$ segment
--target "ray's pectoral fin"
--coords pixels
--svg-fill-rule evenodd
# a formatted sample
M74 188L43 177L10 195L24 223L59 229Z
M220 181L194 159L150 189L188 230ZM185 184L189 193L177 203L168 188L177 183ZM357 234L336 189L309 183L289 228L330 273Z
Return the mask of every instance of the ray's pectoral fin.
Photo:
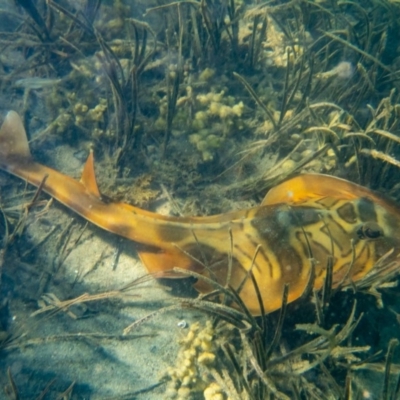
M301 203L310 200L327 197L352 200L366 195L371 196L371 191L358 185L342 179L322 174L303 174L290 179L281 183L270 190L262 201L261 206L269 205L281 203L292 203L290 204Z
M163 275L157 277L172 278L184 278L188 276L172 271L175 267L200 273L202 268L193 260L179 249L173 250L163 250L151 248L144 248L138 250L139 257L149 273L157 275Z

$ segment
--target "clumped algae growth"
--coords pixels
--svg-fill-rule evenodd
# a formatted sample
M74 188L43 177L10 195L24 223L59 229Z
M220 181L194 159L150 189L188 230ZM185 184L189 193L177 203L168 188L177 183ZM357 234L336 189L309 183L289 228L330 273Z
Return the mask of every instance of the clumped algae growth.
M235 131L236 134L244 128L243 123L240 118L243 115L244 105L242 101L234 105L234 99L229 97L224 99L224 90L219 93L209 93L197 96L196 99L203 109L196 112L192 124L192 128L195 133L189 134L189 139L202 154L203 161L209 161L213 159L213 151L223 145L224 139Z
M228 400L217 383L211 381L209 375L207 368L211 367L215 362L216 358L217 342L215 336L215 331L210 320L206 320L205 326L201 326L199 322L192 324L186 337L180 340L181 347L177 356L176 363L176 367L171 368L167 373L168 381L166 395L168 399L178 400L193 399L200 394L203 393L205 400Z
M177 110L174 119L172 132L172 136L176 138L188 137L190 142L200 152L202 160L206 162L212 161L220 148L224 146L228 139L246 129L246 122L242 117L245 109L243 101L238 101L232 96L226 95L224 88L217 92L212 81L215 71L207 67L200 73L196 82L196 88L190 85L186 86L186 95L177 98ZM155 123L155 127L160 130L165 129L166 125L167 111L168 106L166 98L162 98L160 106L160 115ZM204 93L204 88L209 88L210 91Z

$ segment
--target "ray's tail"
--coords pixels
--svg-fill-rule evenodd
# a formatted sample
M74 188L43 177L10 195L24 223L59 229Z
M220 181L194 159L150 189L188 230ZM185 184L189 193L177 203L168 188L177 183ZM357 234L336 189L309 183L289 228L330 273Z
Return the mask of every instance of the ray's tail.
M74 179L58 171L34 161L31 155L25 129L21 119L15 111L9 111L0 130L0 168L16 176L41 189L78 214L101 228L145 245L149 245L159 249L177 251L169 239L171 237L177 238L178 233L182 236L191 234L193 218L188 225L186 219L160 215L131 205L108 200L104 201L102 195L99 190L95 176L93 152L90 152L79 180Z

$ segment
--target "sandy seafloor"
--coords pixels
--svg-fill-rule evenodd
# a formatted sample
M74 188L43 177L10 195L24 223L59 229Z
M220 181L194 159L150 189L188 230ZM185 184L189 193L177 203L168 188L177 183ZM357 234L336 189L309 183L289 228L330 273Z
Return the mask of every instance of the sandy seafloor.
M130 394L157 385L169 367L174 365L179 346L178 341L187 334L187 328L194 322L205 318L200 313L189 310L167 311L145 322L125 337L122 330L133 322L172 303L174 298L169 289L152 278L138 287L133 287L123 298L91 302L69 309L79 318L75 319L62 311L53 316L50 312L31 317L32 312L38 310L38 291L47 274L51 274L43 292L55 294L60 300L72 299L85 293L94 294L118 289L147 274L139 260L131 242L117 237L89 224L76 244L86 222L61 205L53 203L48 211L39 217L40 208L34 208L30 213L26 229L5 259L2 287L2 320L9 332L20 333L24 335L18 342L18 348L10 348L1 353L0 380L0 398L4 398L3 388L8 382L6 371L9 367L22 398L36 398L51 380L56 378L49 391L62 393L72 382L76 382L73 392L74 398L107 399ZM73 155L71 149L66 146L57 149L56 168L78 178L82 164ZM50 272L59 258L60 250L56 247L62 231L72 220L74 225L69 242L65 250L69 254L54 275ZM9 195L9 189L23 189L25 184L16 178L12 178L1 172L1 195L3 202ZM164 398L165 384L148 392L126 397L141 399ZM23 253L30 250L54 228L54 233L44 243L19 260L13 260L12 252ZM121 250L116 263L117 248Z

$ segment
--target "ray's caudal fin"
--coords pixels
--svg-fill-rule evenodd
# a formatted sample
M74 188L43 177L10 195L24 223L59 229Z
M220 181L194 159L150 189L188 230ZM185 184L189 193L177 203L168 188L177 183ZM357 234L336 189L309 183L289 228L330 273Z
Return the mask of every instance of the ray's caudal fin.
M29 146L26 134L23 124L18 114L13 111L9 111L6 116L0 130L0 165L4 168L9 164L29 161L31 157Z
M329 269L329 280L334 288L357 281L368 275L378 261L392 250L392 261L398 255L400 248L400 215L398 207L368 189L342 179L318 174L304 174L288 180L273 188L258 207L205 217L180 217L164 216L127 204L103 200L95 179L93 153L89 155L79 182L55 170L35 162L31 156L23 123L17 113L9 111L0 130L0 168L35 185L84 218L103 229L131 240L136 243L139 256L149 272L168 277L182 277L182 269L203 275L204 279L198 281L195 288L206 294L216 288L210 282L225 286L230 285L239 295L241 300L254 316L279 309L282 305L282 293L289 287L287 301L291 302L301 297L311 285L317 290L323 288Z

